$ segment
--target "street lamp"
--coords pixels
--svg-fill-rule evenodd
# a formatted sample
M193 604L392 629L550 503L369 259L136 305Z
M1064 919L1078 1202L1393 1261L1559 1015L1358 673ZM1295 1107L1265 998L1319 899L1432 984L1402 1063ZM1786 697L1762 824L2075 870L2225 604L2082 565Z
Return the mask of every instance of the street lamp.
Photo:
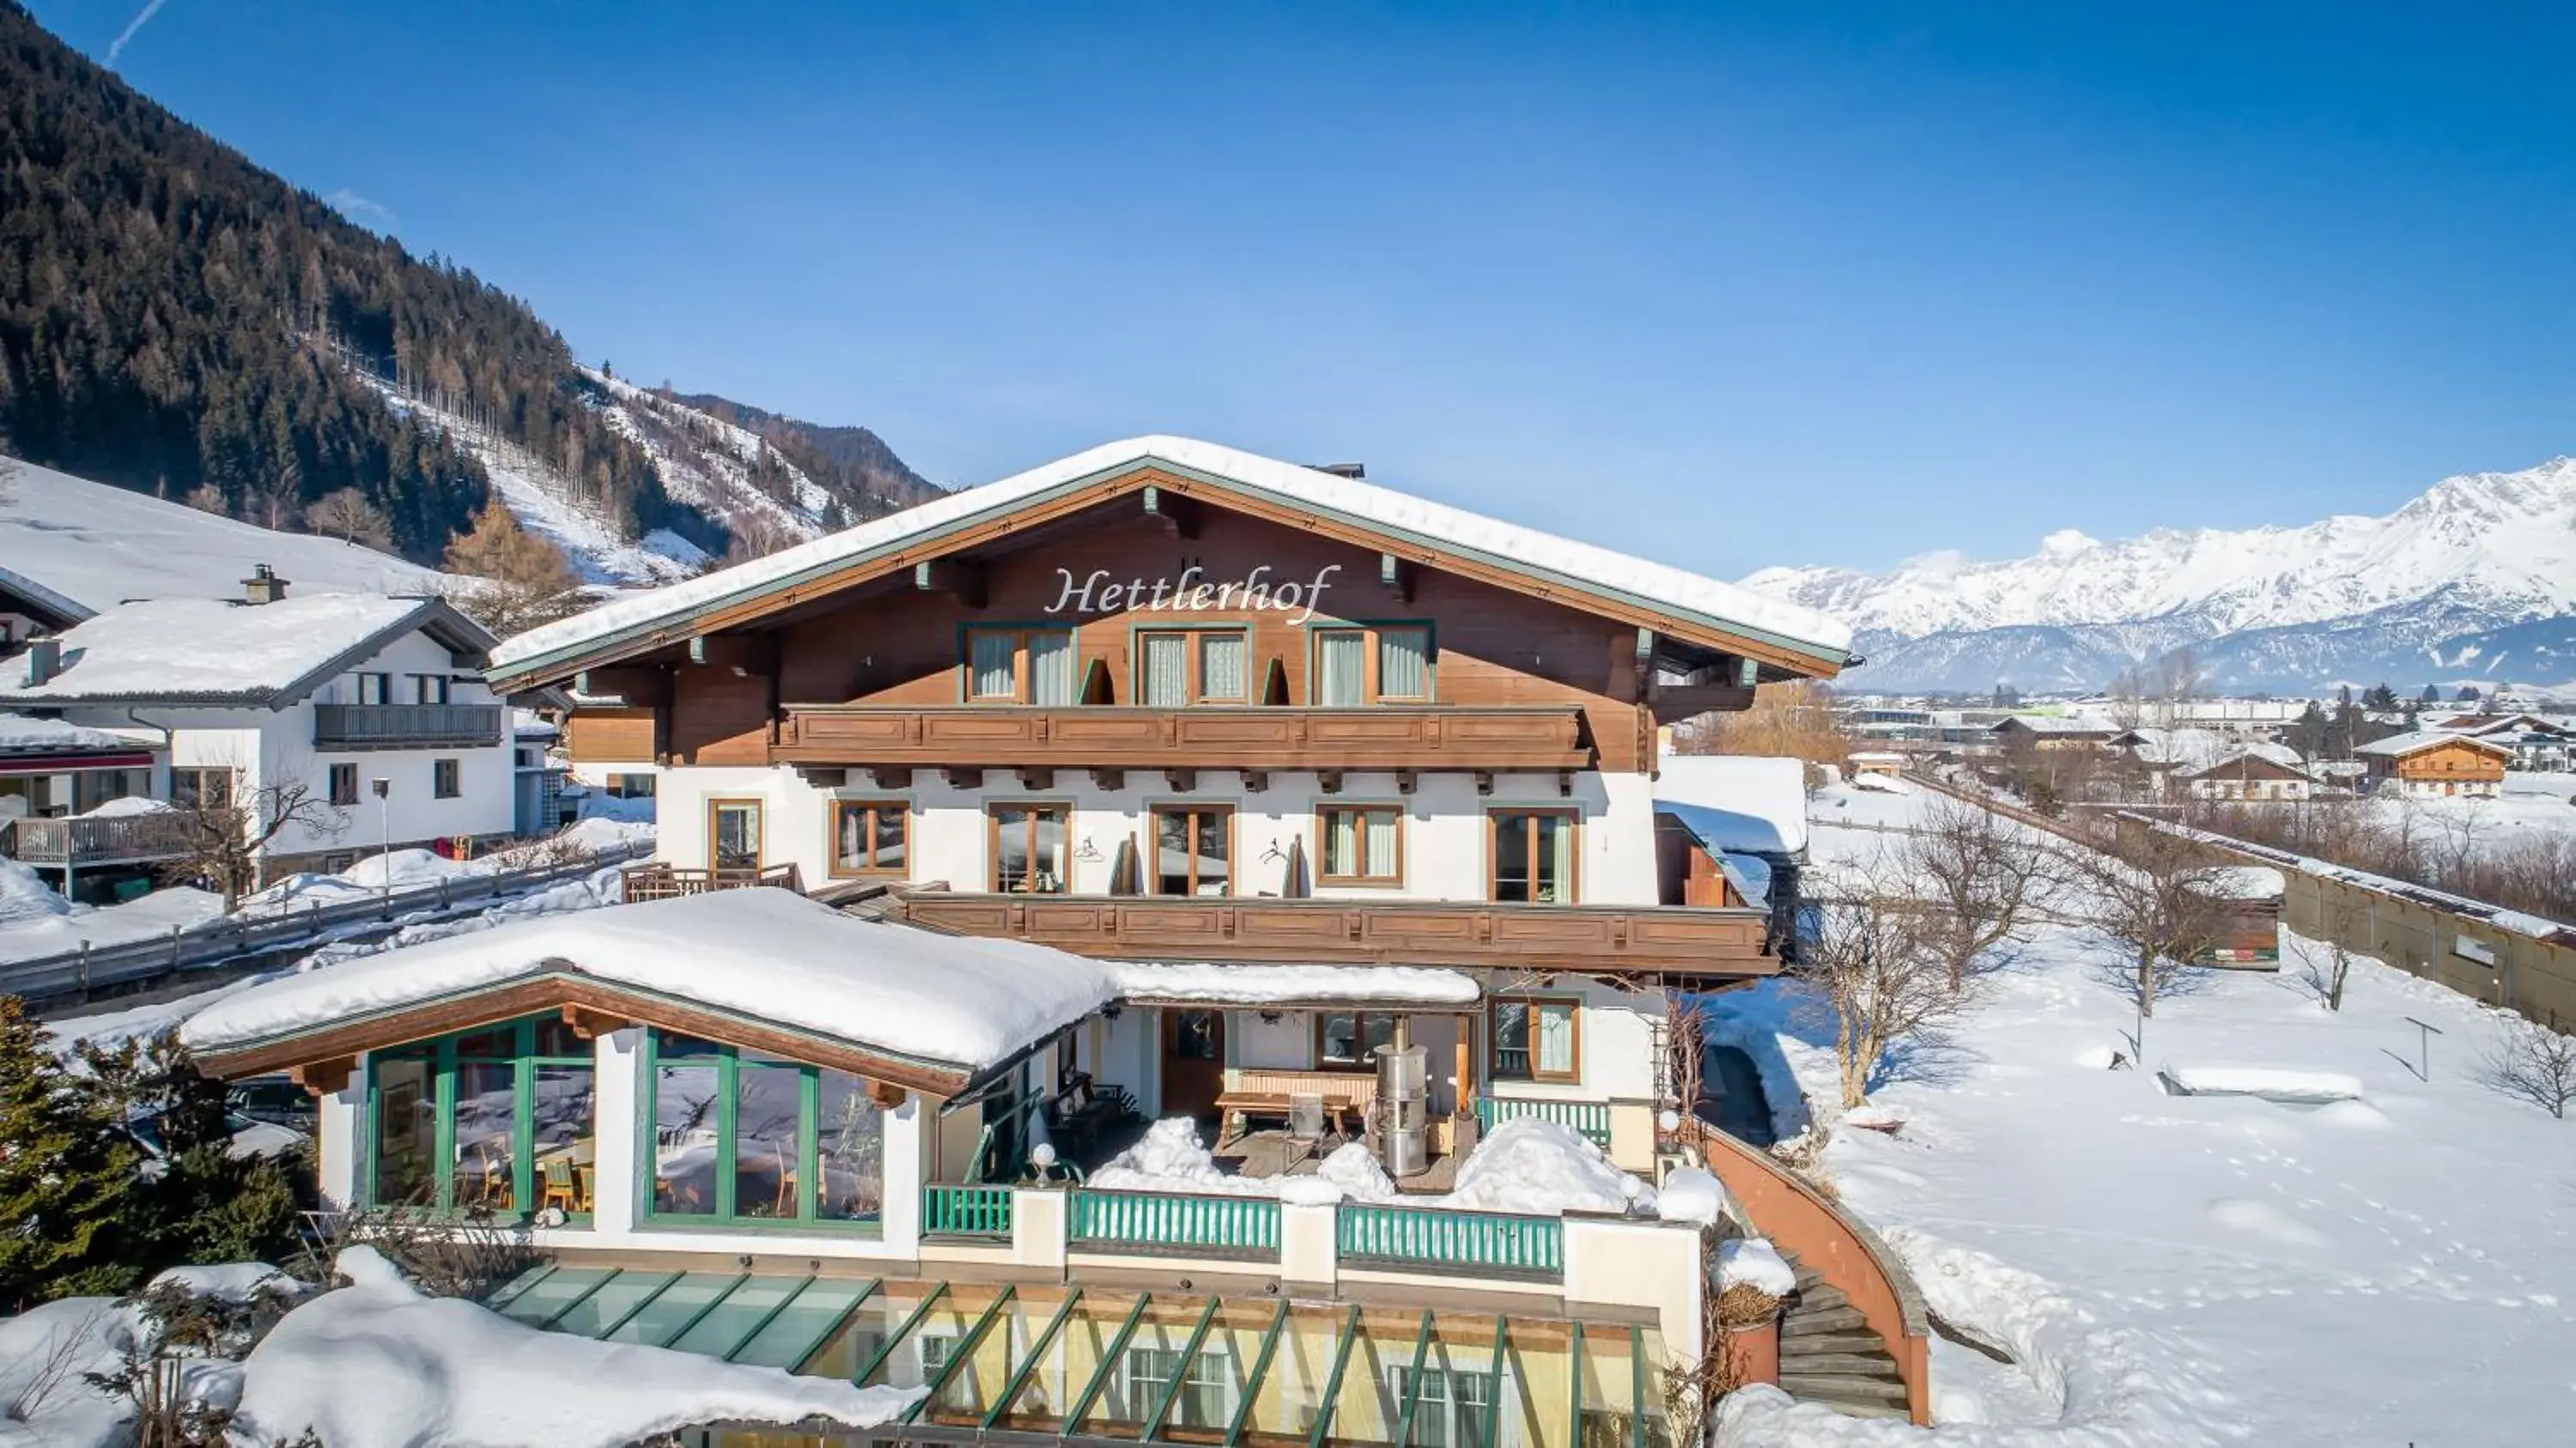
M380 806L380 835L381 847L380 866L382 909L383 918L390 920L390 780L385 777L372 777L371 789Z

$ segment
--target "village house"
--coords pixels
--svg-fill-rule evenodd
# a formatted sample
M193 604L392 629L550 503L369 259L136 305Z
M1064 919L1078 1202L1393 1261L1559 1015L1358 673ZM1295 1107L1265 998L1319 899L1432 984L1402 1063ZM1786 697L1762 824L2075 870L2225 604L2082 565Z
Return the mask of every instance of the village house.
M2005 749L2032 748L2048 751L2065 750L2102 750L2123 731L2104 720L2082 716L2024 715L2011 715L1991 725L1989 731L1994 742Z
M461 852L513 834L514 761L501 705L480 676L490 634L440 599L324 594L288 597L288 581L260 568L237 600L166 598L122 604L29 643L0 673L0 708L124 740L129 760L83 794L50 795L29 813L66 818L61 826L11 826L12 853L72 892L86 878L93 893L131 887L185 852L183 813L195 807L292 818L259 851L261 880L303 869L335 870L389 845Z
M567 922L507 926L240 993L190 1023L189 1040L223 1075L292 1071L323 1095L324 1186L333 1203L483 1210L522 1224L558 1263L524 1288L528 1312L606 1334L674 1293L795 1314L798 1332L728 1338L763 1362L940 1388L929 1422L1074 1433L1096 1411L1124 1437L1285 1431L1341 1441L1456 1443L1499 1404L1530 1448L1651 1439L1661 1364L1696 1353L1706 1273L1697 1235L1608 1203L1599 1218L1543 1206L1588 1170L1656 1180L1705 1160L1783 1249L1823 1262L1853 1305L1836 1372L1782 1368L1783 1385L1866 1412L1927 1413L1921 1309L1876 1249L1759 1154L1699 1128L1673 1043L1676 1000L1777 974L1776 893L1720 839L1658 829L1658 726L1749 702L1757 682L1832 676L1849 648L1840 624L1717 582L1313 470L1181 438L1112 445L519 636L494 651L496 688L569 691L572 761L650 775L661 815L656 860L627 871L626 903ZM1333 1405L1353 1344L1368 1343L1366 1404ZM1074 1370L1040 1350L1068 1313L1088 1346ZM1083 1183L1117 1159L1121 1190Z
M2499 793L2507 766L2515 757L2513 746L2479 735L2436 730L2417 730L2357 746L2352 753L2367 766L2366 787L2383 792L2419 797L2494 797Z
M2235 750L2202 764L2175 768L2169 776L2171 788L2190 799L2241 802L2300 801L2310 799L2320 783L2300 765L2283 759L2272 749L2247 748Z
M2429 726L2434 730L2478 737L2507 747L2513 751L2512 769L2548 772L2567 770L2576 758L2576 728L2529 713L2457 715Z

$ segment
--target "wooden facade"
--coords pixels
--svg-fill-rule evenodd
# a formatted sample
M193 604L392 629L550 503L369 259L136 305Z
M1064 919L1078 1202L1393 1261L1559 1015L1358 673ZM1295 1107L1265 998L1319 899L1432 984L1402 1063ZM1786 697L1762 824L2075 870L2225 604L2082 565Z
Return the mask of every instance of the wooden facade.
M777 742L767 750L774 762L847 767L1239 768L1248 758L1275 769L1552 771L1595 767L1582 709L1574 705L1469 707L1412 706L1336 709L1294 707L1152 709L1120 706L1014 707L971 705L909 708L863 705L782 705Z
M2501 785L2512 750L2485 739L2464 736L2435 742L2396 756L2364 754L2372 783L2394 779L2411 791L2432 793L2493 792Z

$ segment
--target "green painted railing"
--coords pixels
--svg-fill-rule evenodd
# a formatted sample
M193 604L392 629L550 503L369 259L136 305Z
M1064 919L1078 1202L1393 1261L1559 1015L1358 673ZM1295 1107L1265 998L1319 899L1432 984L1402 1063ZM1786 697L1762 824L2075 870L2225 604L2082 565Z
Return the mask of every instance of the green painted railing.
M1477 1103L1480 1127L1489 1131L1502 1123L1517 1119L1534 1118L1554 1122L1571 1128L1606 1149L1610 1143L1610 1115L1608 1106L1600 1103L1480 1096Z
M1007 1186L933 1184L924 1187L922 1201L922 1232L927 1235L1010 1237L1013 1223L1013 1189Z
M1279 1204L1274 1200L1245 1197L1083 1190L1071 1193L1070 1237L1076 1245L1094 1248L1181 1248L1231 1252L1277 1253L1280 1234Z
M1556 1277L1562 1275L1562 1222L1561 1218L1439 1209L1345 1203L1337 1211L1337 1249L1340 1256L1356 1259Z

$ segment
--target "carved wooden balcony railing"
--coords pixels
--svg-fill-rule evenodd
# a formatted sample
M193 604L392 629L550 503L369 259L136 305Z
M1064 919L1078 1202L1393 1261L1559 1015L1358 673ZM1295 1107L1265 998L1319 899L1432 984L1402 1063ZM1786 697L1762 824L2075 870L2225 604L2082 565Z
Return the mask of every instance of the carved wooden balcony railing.
M1419 900L1034 896L921 891L899 895L896 907L909 921L959 934L1024 940L1094 957L1252 962L1416 965L1729 977L1775 974L1778 962L1765 952L1765 912L1749 909L1598 905L1531 905Z
M769 751L775 762L848 767L1451 770L1542 771L1591 769L1596 758L1578 707L1219 707L1167 710L1127 707L956 706L919 708L792 704L782 707L778 741Z

